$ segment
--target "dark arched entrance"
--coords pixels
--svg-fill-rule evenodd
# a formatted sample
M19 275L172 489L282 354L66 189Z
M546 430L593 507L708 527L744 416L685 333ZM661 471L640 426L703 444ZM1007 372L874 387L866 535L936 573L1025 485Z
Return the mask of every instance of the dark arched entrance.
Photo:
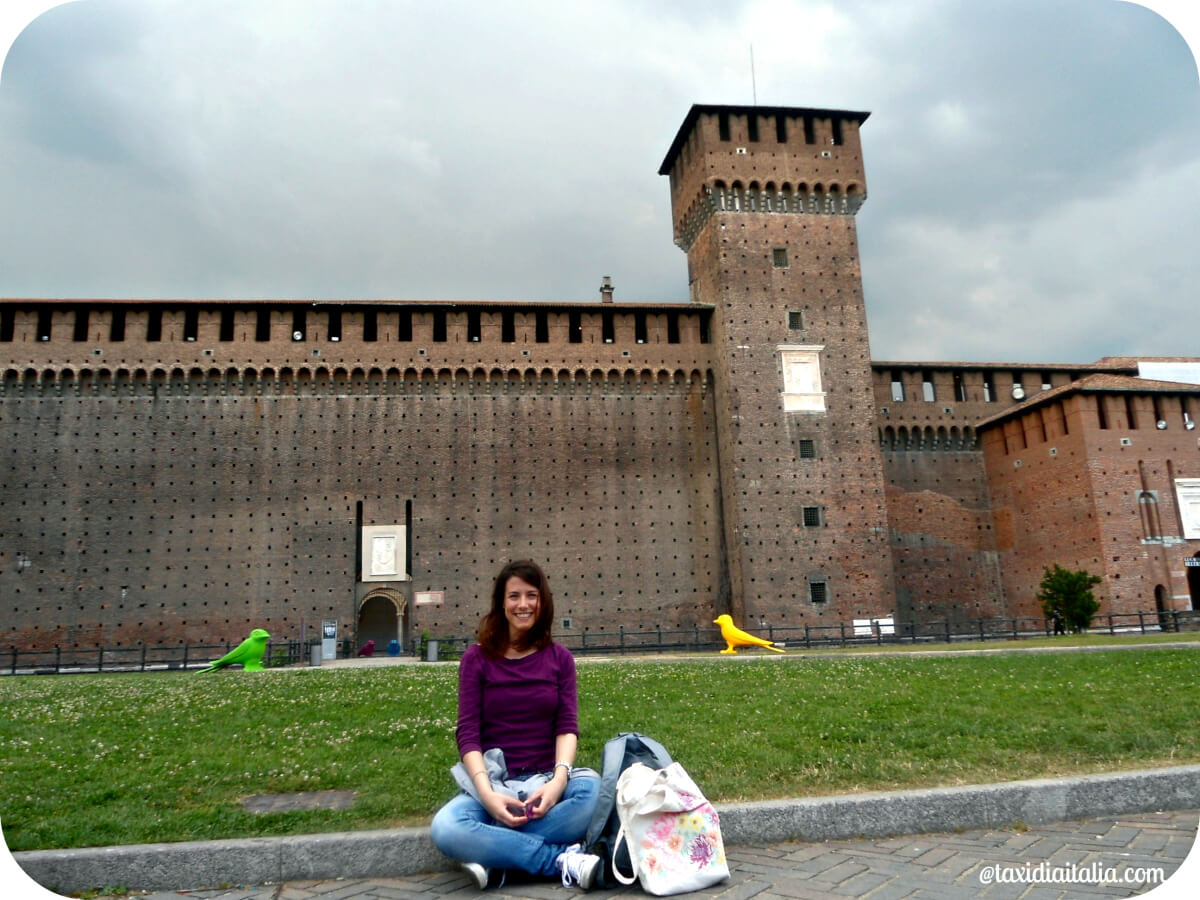
M374 590L365 597L360 607L358 617L357 637L360 647L370 640L375 641L375 651L382 654L392 640L399 640L402 648L403 644L402 624L405 601L399 591L389 588Z
M1200 609L1200 552L1185 560L1186 566L1187 582L1190 598L1191 609L1196 610Z
M1171 618L1167 611L1166 590L1164 586L1160 584L1155 587L1155 602L1160 628L1165 631L1170 629L1172 622Z

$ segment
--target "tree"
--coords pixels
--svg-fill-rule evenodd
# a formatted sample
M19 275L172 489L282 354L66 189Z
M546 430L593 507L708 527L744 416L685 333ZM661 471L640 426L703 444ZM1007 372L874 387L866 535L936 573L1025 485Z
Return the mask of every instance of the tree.
M1092 588L1103 580L1100 576L1093 575L1084 570L1072 571L1055 564L1052 568L1045 569L1037 597L1047 618L1061 618L1067 627L1076 632L1089 628L1095 614L1099 608L1099 603L1093 595Z

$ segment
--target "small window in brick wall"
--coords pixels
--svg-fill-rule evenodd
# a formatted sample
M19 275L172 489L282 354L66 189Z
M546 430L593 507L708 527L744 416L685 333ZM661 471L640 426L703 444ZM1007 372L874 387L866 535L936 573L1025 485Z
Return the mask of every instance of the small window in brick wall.
M804 527L821 527L821 511L820 507L812 506L805 506L802 511L802 519Z
M786 248L773 248L772 255L773 263L774 267L788 267L788 256Z
M797 456L801 459L815 459L817 456L815 440L810 438L797 438Z
M789 330L794 330L801 331L805 329L805 319L804 312L800 310L789 310L787 314L787 322Z
M112 310L110 322L110 329L109 340L115 342L125 341L126 310L122 308L116 308Z
M823 581L813 581L809 583L809 598L811 603L820 605L827 602L828 596L827 582Z
M162 330L162 310L159 308L153 308L148 311L146 339L149 342L156 342L161 340Z
M83 342L87 340L88 334L89 308L81 306L75 310L75 319L73 335L73 341L78 342Z

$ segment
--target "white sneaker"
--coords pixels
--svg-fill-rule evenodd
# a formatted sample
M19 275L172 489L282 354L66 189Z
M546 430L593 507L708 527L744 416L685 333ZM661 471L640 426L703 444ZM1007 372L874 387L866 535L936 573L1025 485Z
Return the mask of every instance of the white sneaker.
M489 873L488 869L480 864L471 862L462 862L460 867L473 881L478 890L484 890L488 887Z
M569 847L557 857L556 864L561 872L563 886L570 887L576 885L583 890L588 891L594 886L598 873L601 869L602 862L601 857L583 852L582 844L576 844Z

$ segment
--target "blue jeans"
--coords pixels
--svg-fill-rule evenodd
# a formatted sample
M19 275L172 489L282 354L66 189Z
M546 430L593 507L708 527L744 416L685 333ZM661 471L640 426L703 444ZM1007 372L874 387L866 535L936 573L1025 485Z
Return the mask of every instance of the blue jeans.
M490 869L518 869L537 875L551 876L559 873L555 863L559 854L584 838L596 804L600 783L599 778L580 776L571 779L558 803L542 818L532 820L517 829L498 824L476 800L466 793L461 793L440 809L431 823L431 837L438 849L447 856L462 861L478 863Z

